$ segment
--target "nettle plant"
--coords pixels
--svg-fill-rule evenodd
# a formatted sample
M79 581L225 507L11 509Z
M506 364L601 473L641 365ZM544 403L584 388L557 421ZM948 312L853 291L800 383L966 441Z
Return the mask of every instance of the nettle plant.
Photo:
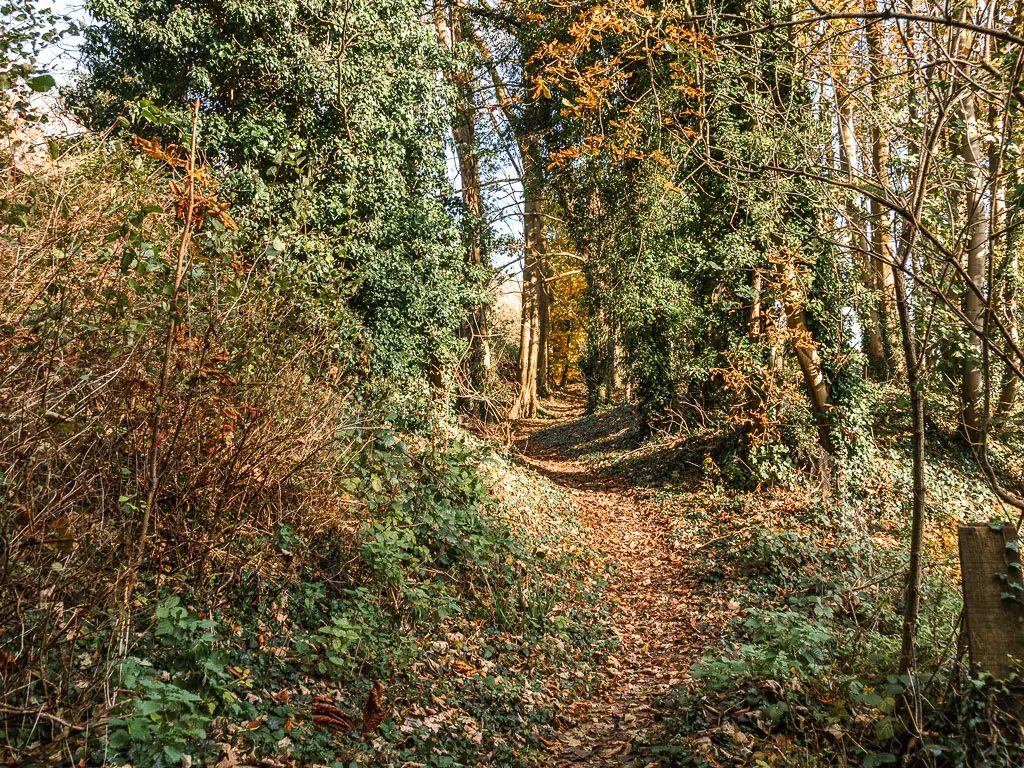
M248 709L236 691L238 680L227 671L228 655L217 647L224 644L218 633L218 621L202 618L182 605L179 596L171 596L158 603L155 612L155 629L147 644L135 649L136 654L125 658L119 666L120 683L129 699L114 710L116 716L110 720L109 748L115 758L156 767L180 764L192 751L205 752L217 749L212 743L211 723L215 717L237 718Z

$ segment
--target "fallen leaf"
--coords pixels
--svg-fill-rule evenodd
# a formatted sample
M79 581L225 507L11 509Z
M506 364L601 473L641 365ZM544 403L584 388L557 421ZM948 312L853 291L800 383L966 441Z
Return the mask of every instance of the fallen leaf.
M387 711L384 705L383 697L384 691L383 685L379 680L374 682L368 697L364 705L363 714L362 731L365 733L371 733L377 729L387 716Z

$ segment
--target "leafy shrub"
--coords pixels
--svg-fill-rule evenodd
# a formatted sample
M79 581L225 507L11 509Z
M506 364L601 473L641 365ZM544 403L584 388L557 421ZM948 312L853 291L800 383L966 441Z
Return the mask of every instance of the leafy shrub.
M740 624L746 641L736 647L732 656L719 659L707 659L697 664L691 672L692 678L707 682L712 689L720 690L749 681L773 680L788 681L794 678L804 682L817 676L829 662L836 639L830 630L831 610L822 607L821 615L812 618L795 611L754 611Z
M211 214L192 234L193 247L180 289L188 298L180 315L167 301L183 227L165 190L172 174L165 162L85 136L59 161L7 184L2 199L22 212L1 224L0 253L7 295L0 318L7 339L0 405L7 416L0 434L0 464L4 469L5 494L0 502L4 537L10 544L0 577L10 587L0 598L5 613L16 603L33 606L20 627L4 623L0 644L20 648L16 663L4 666L5 690L17 690L24 680L28 699L48 688L45 676L51 673L69 713L89 706L92 685L77 685L60 674L80 637L100 638L140 566L143 580L167 572L194 579L197 591L207 588L207 575L245 559L255 535L286 523L298 530L338 525L348 512L333 490L350 451L358 447L358 412L351 395L353 371L344 364L346 318L293 301L294 287L278 278L266 253L250 251L238 236ZM76 632L62 634L63 615L74 606ZM150 510L145 508L155 468L159 485ZM212 180L203 194L217 195Z
M235 680L227 670L228 656L215 648L223 641L216 635L217 621L202 619L182 606L176 595L158 603L156 612L155 645L147 650L151 658L127 657L120 663L120 683L130 698L118 706L119 714L110 720L109 744L113 757L158 767L179 764L188 752L197 745L209 749L210 725L214 717L236 717L245 709L233 689Z
M893 765L908 733L897 706L910 681L897 675L902 627L902 574L907 566L892 542L900 528L906 472L887 455L865 453L851 459L851 473L839 493L821 500L802 497L799 509L788 508L783 518L769 517L772 525L740 546L719 549L720 567L734 570L743 585L722 651L709 651L690 670L691 683L679 687L666 701L665 731L650 747L668 765L711 765L728 757L755 762L782 747L791 765ZM980 685L967 685L954 647L961 604L957 581L948 566L956 560L942 548L959 512L953 506L930 509L931 561L926 573L918 636L917 684L924 689L926 739L914 743L907 759L929 765L1014 765L1009 735L1017 726L1000 705L1000 692ZM978 478L965 474L957 456L937 456L931 469L933 492L938 499L956 498L969 487L975 500L984 494ZM704 503L692 514L713 519L729 509L764 522L758 495L740 493L713 504Z
M0 381L0 526L6 552L0 562L0 615L21 619L0 623L0 680L10 749L45 762L64 749L83 759L114 759L156 765L214 756L224 742L260 754L290 750L317 763L339 755L344 739L312 721L310 690L344 685L347 704L356 715L373 679L422 686L422 676L407 674L428 635L456 621L464 631L546 633L565 562L546 561L495 518L495 503L478 470L475 450L455 439L418 394L384 400L400 379L368 383L366 335L343 280L328 281L299 253L303 241L252 226L235 232L211 170L201 166L198 190L205 206L188 239L178 307L169 301L184 230L175 193L185 182L173 150L144 141L133 147L84 134L39 168L6 176L0 196L0 271L4 276L4 375ZM563 616L559 627L583 646L595 635ZM432 280L427 262L401 280ZM553 645L538 661L570 650ZM288 701L273 698L281 689L296 691ZM153 606L154 594L179 595ZM482 699L478 715L499 704Z

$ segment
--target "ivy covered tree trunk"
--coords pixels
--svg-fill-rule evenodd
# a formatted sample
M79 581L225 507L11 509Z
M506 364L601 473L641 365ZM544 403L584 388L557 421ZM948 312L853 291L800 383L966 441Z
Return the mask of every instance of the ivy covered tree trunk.
M1019 258L1017 252L1017 240L1016 229L1013 228L1007 238L1006 268L1010 275L1007 286L1002 298L1002 310L1005 316L1011 341L1015 346L1020 344L1019 304L1018 289ZM1004 420L1013 408L1017 398L1018 378L1010 366L1005 366L1001 380L997 408L997 415Z
M795 266L791 262L784 267L785 286L784 301L786 318L789 329L792 347L800 369L818 429L820 445L830 454L833 450L828 415L830 391L824 376L822 363L817 344L808 326L804 306L806 298L800 284Z
M999 146L992 144L989 150L989 167L1006 171L994 179L992 233L994 242L997 238L1002 247L990 254L993 266L1005 275L1003 287L998 296L999 304L997 308L1006 326L1011 344L1015 347L1020 346L1020 261L1018 251L1020 240L1019 234L1021 202L1019 192L1024 178L1019 157L1007 162ZM1018 378L1011 366L1005 365L1000 379L996 415L1000 421L1006 421L1017 400ZM1010 117L991 106L990 119L990 135L999 136L1013 125ZM1017 0L1014 4L1012 29L1019 35L1024 25L1024 2ZM1011 167L1004 169L1004 163Z
M604 378L603 385L603 398L606 403L611 404L614 400L614 394L616 379L616 336L613 322L609 319L606 329Z
M1017 246L1019 239L1016 226L1007 227L1008 222L1016 224L1015 218L1008 215L1009 210L1017 209L1017 198L1014 190L1019 186L1020 169L1016 168L1006 176L996 180L993 198L994 207L992 219L994 232L1004 233L999 237L1001 247L989 254L994 264L1001 264L1001 270L1007 274L1005 285L999 296L999 305L997 309L1003 316L1011 342L1015 347L1020 345L1018 279L1020 267ZM1000 420L1004 420L1013 408L1017 392L1017 377L1010 366L1005 366L1000 380L996 414ZM992 156L996 154L994 148L990 153L990 166L999 161Z

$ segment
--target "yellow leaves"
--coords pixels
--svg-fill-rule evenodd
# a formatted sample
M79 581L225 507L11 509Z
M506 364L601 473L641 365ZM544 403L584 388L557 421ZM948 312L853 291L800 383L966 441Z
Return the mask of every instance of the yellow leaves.
M228 666L224 668L236 679L251 686L251 670L247 668L235 666Z
M671 76L675 79L689 81L690 75L688 71L684 65L676 60L669 63L669 68ZM679 85L673 87L679 88Z
M691 29L692 22L681 9L654 7L640 0L614 0L588 8L552 2L552 13L571 17L564 35L541 43L530 61L544 72L532 85L531 96L548 98L563 91L561 116L593 128L576 146L559 151L551 159L551 167L564 167L580 159L605 154L613 161L650 160L666 167L671 165L667 157L649 147L657 142L651 131L668 130L675 138L690 141L699 135L682 121L701 117L703 110L680 108L679 98L697 102L705 95L685 62L712 54L712 41ZM673 106L668 114L663 114L659 90L671 89ZM659 112L652 121L652 112Z
M169 166L172 170L183 171L184 177L170 179L168 183L171 194L174 198L176 214L179 219L184 219L190 203L193 207L193 216L200 228L204 219L209 216L214 218L226 229L234 231L238 229L237 222L228 214L229 204L219 200L217 194L218 182L209 172L206 166L200 163L189 169L189 160L184 150L176 145L161 146L158 141L136 136L132 138L134 146L147 156Z
M145 154L151 158L167 164L173 167L178 167L187 165L187 159L184 155L180 147L176 145L170 145L165 149L156 140L148 140L138 136L133 136L133 144Z
M205 215L210 215L217 219L226 229L233 231L238 230L238 225L227 212L230 207L228 203L219 201L215 195L211 195L201 198L197 201L201 206L201 212L200 219Z
M609 145L604 134L597 134L584 138L577 146L554 152L551 155L550 167L567 167L572 161L582 157L596 157Z
M551 98L552 96L551 92L543 78L535 78L533 85L533 89L530 96L534 99L547 98Z
M549 349L549 375L554 381L575 379L579 374L577 362L582 353L588 314L585 298L588 283L579 266L583 259L575 250L571 241L559 233L553 241L550 265L555 278L550 285L551 295Z
M663 188L666 193L671 192L675 192L676 194L683 195L684 191L679 187L672 183L667 177L662 177L663 184Z

